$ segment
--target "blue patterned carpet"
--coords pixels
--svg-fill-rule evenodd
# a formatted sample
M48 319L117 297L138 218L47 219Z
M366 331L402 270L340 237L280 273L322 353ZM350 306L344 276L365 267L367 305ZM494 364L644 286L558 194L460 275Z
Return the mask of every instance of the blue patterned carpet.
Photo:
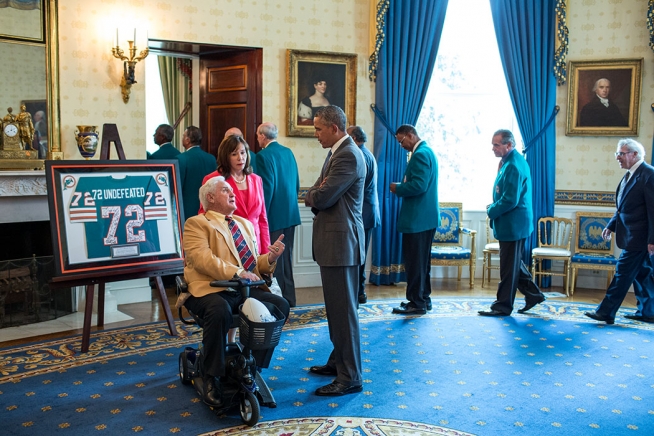
M237 411L220 418L199 400L193 388L181 384L177 375L177 357L182 348L199 342L199 334L179 325L180 338L168 337L165 322L92 334L91 352L80 355L81 338L76 337L0 350L0 416L3 434L142 434L355 435L536 435L654 435L654 326L618 318L612 327L586 319L582 313L594 306L548 301L533 310L533 314L499 318L481 318L475 313L491 304L489 299L438 299L428 316L404 317L390 313L397 301L372 302L361 308L364 391L360 394L334 398L317 397L312 392L332 379L308 374L308 366L325 363L331 347L322 305L294 309L269 369L262 372L279 403L276 409L263 408L260 423L252 429L243 426Z

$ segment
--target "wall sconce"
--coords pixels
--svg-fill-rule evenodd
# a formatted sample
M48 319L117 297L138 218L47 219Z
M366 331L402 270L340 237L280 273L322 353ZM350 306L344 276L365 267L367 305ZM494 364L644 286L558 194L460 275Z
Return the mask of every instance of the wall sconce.
M116 36L115 47L112 47L112 52L113 56L123 61L124 61L124 73L120 85L124 103L128 103L132 84L137 83L135 79L135 67L137 63L148 56L149 52L148 48L143 49L138 56L136 56L137 48L135 43L136 41L136 29L134 29L134 33L133 40L128 40L128 45L129 57L124 55L124 51L119 46L119 41L118 28L116 31Z

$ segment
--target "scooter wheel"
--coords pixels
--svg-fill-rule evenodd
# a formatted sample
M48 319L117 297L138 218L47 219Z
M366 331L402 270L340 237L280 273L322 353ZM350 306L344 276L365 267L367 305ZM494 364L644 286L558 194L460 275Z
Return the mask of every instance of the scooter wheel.
M256 397L253 393L249 392L244 392L241 397L240 404L240 412L242 420L247 425L251 427L257 424L260 417L260 407L258 401Z
M186 352L181 352L179 356L179 374L180 380L182 384L187 385L191 384L191 377L189 371L188 365L188 361L186 356Z

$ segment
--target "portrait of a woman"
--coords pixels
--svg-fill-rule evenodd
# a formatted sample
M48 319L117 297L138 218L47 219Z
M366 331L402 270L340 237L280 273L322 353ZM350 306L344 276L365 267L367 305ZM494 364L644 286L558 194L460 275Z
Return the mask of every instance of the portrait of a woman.
M311 95L302 99L298 106L298 125L313 125L313 119L316 111L320 108L331 105L328 99L325 95L327 91L327 83L322 76L318 76L313 82L314 93Z

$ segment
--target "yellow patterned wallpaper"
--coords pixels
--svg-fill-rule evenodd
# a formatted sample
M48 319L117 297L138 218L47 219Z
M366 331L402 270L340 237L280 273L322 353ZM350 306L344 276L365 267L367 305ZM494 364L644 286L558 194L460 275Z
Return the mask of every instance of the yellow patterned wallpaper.
M570 37L568 60L577 61L644 58L640 112L639 136L635 139L643 144L647 155L646 160L651 163L654 123L654 114L651 109L651 105L654 101L654 83L652 79L654 54L648 46L648 31L646 23L647 0L567 0L568 8L567 20ZM557 139L556 182L556 190L601 191L615 191L617 185L624 172L619 167L613 155L619 137L565 136L567 111L568 84L557 88L557 103L562 109L556 120Z
M109 53L116 26L148 28L151 38L242 46L263 47L264 58L263 73L263 119L277 124L285 132L286 91L285 86L285 49L320 50L358 54L357 122L372 133L373 119L369 107L374 95L374 87L367 79L369 0L333 0L329 2L317 0L160 0L153 2L142 0L60 0L59 5L62 148L68 158L79 158L74 139L75 125L113 123L118 125L128 158L143 158L145 153L145 101L142 65L137 66L137 84L133 86L129 104L122 103L119 85L122 64ZM645 18L647 0L568 0L568 21L570 39L568 60L591 60L645 57L640 114L639 140L651 156L654 115L649 107L654 101L654 82L651 77L654 55L648 47ZM613 191L622 174L613 156L618 137L565 137L567 96L568 88L565 84L557 89L557 102L562 109L556 120L557 137L556 186L557 190ZM290 147L296 155L300 169L302 187L314 182L326 154L312 138L288 138L281 136L280 142Z
M45 79L45 49L41 46L18 44L0 43L0 91L0 118L7 114L7 108L12 106L13 114L17 115L20 111L20 103L25 100L45 100L46 96Z
M119 85L123 64L112 57L110 51L116 27L148 29L150 38L263 48L263 120L277 123L281 133L286 131L286 49L315 50L358 54L357 122L368 132L372 132L372 116L369 108L374 88L367 80L368 20L368 0L332 0L328 2L315 0L160 0L152 2L141 0L59 0L60 82L62 133L62 148L67 158L80 158L73 138L76 124L90 124L117 123L127 158L145 158L145 102L143 64L138 64L136 71L137 84L133 86L129 104L122 103ZM314 138L287 138L282 136L278 139L294 151L300 168L301 186L312 185L320 170L326 154Z

